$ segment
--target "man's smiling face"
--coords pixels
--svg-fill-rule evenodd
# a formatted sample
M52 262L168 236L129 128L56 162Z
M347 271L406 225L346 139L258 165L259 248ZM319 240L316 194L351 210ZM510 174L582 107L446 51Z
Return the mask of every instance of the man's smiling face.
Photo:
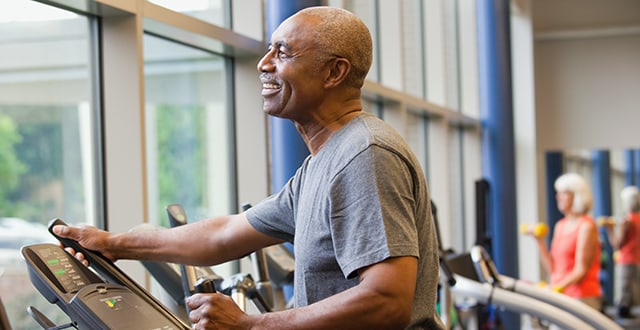
M311 17L304 15L296 15L283 22L273 33L268 51L258 63L257 68L261 73L260 78L262 82L263 109L268 115L295 120L304 118L305 112L312 111L322 98L323 80L321 73L322 68L317 59L317 54L322 52L313 43L313 36L316 25Z

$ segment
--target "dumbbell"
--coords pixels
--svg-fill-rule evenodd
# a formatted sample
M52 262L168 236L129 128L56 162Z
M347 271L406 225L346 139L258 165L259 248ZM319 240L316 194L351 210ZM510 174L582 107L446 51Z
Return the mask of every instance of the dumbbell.
M598 218L597 221L598 226L615 226L616 222L614 218L606 216L602 216Z
M521 234L530 235L534 236L535 237L545 237L549 232L549 227L544 223L539 222L534 225L528 224L523 224L520 226L520 230Z
M552 286L548 283L544 281L541 281L537 283L537 287L542 288L549 289L555 292L562 293L564 289L558 286Z

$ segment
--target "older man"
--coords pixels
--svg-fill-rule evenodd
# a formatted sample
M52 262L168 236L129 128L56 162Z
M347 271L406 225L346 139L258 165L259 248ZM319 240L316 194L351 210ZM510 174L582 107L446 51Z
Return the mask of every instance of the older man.
M346 10L329 7L312 7L300 11L282 23L272 35L268 51L258 64L264 101L263 110L270 115L291 120L297 128L311 153L282 190L241 214L217 217L150 235L146 233L109 233L92 228L55 227L59 235L75 239L88 248L100 251L113 260L124 258L160 260L198 265L212 265L241 257L259 248L284 242L294 242L296 264L294 285L295 309L256 315L244 314L229 297L219 294L197 294L189 298L190 318L196 329L258 328L273 329L404 329L443 329L435 309L439 269L434 229L426 181L418 162L401 136L381 120L362 111L361 89L372 60L372 43L370 33L362 21Z

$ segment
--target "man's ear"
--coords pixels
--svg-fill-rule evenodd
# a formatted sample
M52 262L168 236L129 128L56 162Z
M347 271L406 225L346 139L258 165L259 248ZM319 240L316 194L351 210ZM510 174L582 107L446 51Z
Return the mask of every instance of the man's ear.
M329 71L327 76L325 80L325 87L329 88L334 87L340 84L345 80L351 69L351 65L349 61L344 58L338 57L329 63Z

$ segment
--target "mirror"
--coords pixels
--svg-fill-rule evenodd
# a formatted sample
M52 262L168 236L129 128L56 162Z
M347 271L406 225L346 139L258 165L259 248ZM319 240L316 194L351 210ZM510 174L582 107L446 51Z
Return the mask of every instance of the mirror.
M620 194L621 190L628 185L640 186L640 150L636 149L602 150L574 149L575 150L551 151L546 152L546 171L547 175L546 184L547 203L546 210L547 218L550 224L560 219L562 215L557 209L553 184L555 180L559 175L570 172L581 174L590 184L594 197L593 207L590 213L596 221L603 216L613 217L618 223L624 216ZM600 236L603 249L602 253L601 278L602 287L609 306L615 305L618 300L620 290L618 286L620 282L613 258L613 251L607 239L605 230L600 226Z

